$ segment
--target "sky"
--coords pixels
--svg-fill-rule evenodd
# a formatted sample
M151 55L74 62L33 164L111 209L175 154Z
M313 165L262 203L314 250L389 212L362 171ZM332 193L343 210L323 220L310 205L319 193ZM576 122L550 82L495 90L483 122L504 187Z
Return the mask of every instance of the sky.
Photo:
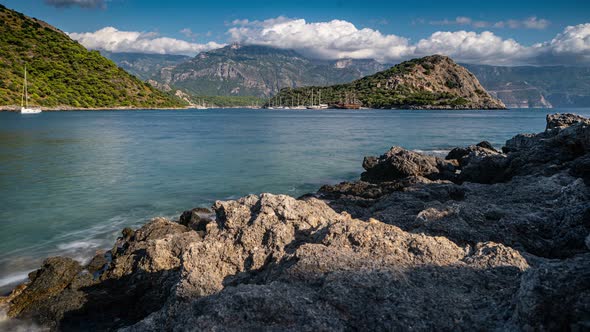
M129 52L194 55L235 42L293 49L309 57L328 59L351 58L372 58L382 62L395 63L411 58L437 53L448 55L461 62L503 65L551 65L555 64L590 65L590 1L563 0L559 1L447 1L314 0L269 1L265 0L219 0L215 1L161 0L0 0L3 5L54 25L88 48L103 49L114 52Z

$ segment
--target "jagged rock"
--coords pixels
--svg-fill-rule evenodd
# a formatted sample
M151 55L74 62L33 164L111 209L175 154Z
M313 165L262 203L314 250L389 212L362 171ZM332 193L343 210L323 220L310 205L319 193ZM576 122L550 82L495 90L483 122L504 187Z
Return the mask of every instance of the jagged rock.
M546 124L546 131L554 129L561 129L566 128L574 124L579 123L583 123L590 126L590 120L581 116L573 114L563 114L557 113L555 114L548 114L546 117L547 126Z
M317 191L323 199L337 199L348 196L355 197L360 197L368 199L374 199L395 191L399 191L413 185L422 184L437 183L437 181L433 181L421 176L409 176L398 180L376 183L372 183L363 181L347 182L343 182L336 185L324 185ZM439 184L444 181L438 181Z
M212 221L211 217L214 213L212 211L206 208L200 207L189 210L183 212L179 219L179 223L192 229L199 232L204 232L208 223Z
M590 329L590 254L585 254L573 258L555 262L556 261L545 262L536 268L530 269L523 275L519 291L516 295L516 308L513 319L515 325L524 330L553 331L585 331Z
M433 180L451 178L455 168L452 163L441 159L437 157L424 155L398 147L393 147L386 153L378 157L365 157L363 164L363 168L367 171L361 174L361 180L373 183L379 182L392 181L412 176L421 176Z
M483 141L477 144L469 146L465 148L458 147L453 149L449 152L445 158L447 160L457 160L459 165L459 166L463 167L467 165L473 157L483 157L491 155L496 155L500 153L487 141Z
M493 183L502 182L506 180L508 176L506 173L509 162L505 155L499 154L484 155L482 156L475 153L469 155L463 158L466 165L461 170L459 177L460 181L464 181L489 184Z
M109 264L109 261L106 256L106 252L100 251L95 255L87 265L86 268L91 274L97 273L101 271L102 271L105 266L105 265Z
M590 186L590 153L586 153L585 155L574 160L571 164L570 173L574 176L581 177L588 186Z
M9 302L9 308L7 312L8 316L26 315L36 306L42 305L44 301L48 301L52 297L58 295L77 275L82 269L79 263L70 258L60 257L52 257L45 260L41 268L29 274L29 282L23 290Z

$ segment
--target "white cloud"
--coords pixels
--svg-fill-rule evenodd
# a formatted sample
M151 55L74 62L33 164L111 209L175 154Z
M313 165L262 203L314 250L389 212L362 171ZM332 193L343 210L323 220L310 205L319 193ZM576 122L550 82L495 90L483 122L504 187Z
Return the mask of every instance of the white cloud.
M308 22L303 19L294 19L283 17L279 17L261 21L235 20L228 32L230 41L235 41L245 44L263 45L286 49L293 49L310 57L324 59L340 59L344 58L365 59L371 58L383 62L392 63L432 54L440 54L447 55L459 62L507 65L534 64L568 64L573 65L590 64L590 23L567 27L550 41L529 46L520 44L515 39L503 38L489 31L476 32L472 31L438 31L425 38L412 42L407 38L392 34L385 34L370 28L359 29L352 23L342 20L334 20L326 22ZM114 52L130 52L195 55L200 52L222 47L224 44L213 42L202 44L164 37L152 32L121 31L110 26L94 32L68 34L89 49L102 49ZM187 36L196 34L188 28L179 31ZM468 22L468 18L459 18L458 21ZM505 25L518 23L505 21ZM530 22L539 22L537 18Z
M450 56L459 62L507 65L530 64L561 63L576 65L581 64L590 64L590 24L584 24L568 27L549 42L528 46L523 45L512 39L505 39L489 31L476 32L470 31L439 31L412 44L408 38L391 34L385 34L369 28L359 29L349 22L341 20L334 20L327 22L308 23L303 19L292 19L284 17L277 18L260 21L237 20L232 23L236 26L228 30L231 40L247 44L264 45L287 49L294 49L305 55L325 59L358 58L372 58L384 62L396 62L411 58L433 54L441 54ZM522 21L509 20L492 24L507 27L525 26L538 29L550 23L545 20L533 17ZM458 17L453 23L475 26L491 25L492 23L474 21L467 17Z
M470 19L472 18L461 16L457 16L454 20L450 20L446 19L439 21L430 21L429 23L432 25L440 25L444 26L451 25L465 25L472 26L478 28L482 28L490 26L490 23L485 21L476 20Z
M540 19L535 16L520 20L512 19L494 22L479 20L475 20L469 17L459 16L452 20L445 19L438 21L430 21L429 24L433 25L448 26L453 25L466 26L470 26L474 28L486 28L490 27L497 28L507 28L516 29L520 28L533 29L545 29L550 25L550 21L546 19Z
M383 61L402 58L412 52L408 39L394 35L385 35L378 31L369 28L359 29L349 22L341 20L334 20L327 22L309 23L302 19L291 19L282 17L260 21L252 21L242 20L234 21L236 27L231 28L228 32L232 40L247 44L264 45L288 49L294 49L306 55L319 58L372 58Z
M561 63L572 64L590 64L590 23L575 25L566 27L562 33L560 33L550 41L544 43L533 45L537 55L538 62L545 64L557 64Z
M105 0L45 0L45 3L51 6L62 8L77 6L84 8L106 8Z
M177 39L165 37L160 37L154 32L147 33L132 31L121 31L113 27L106 27L94 32L78 33L70 33L69 35L72 39L76 40L89 49L101 49L112 52L133 52L146 53L169 54L177 54L194 55L200 52L222 47L225 45L214 42L210 42L203 44L193 43Z
M550 24L550 21L549 21L545 19L537 19L537 17L530 17L522 22L522 23L526 28L531 29L543 29L547 28Z
M480 33L464 31L457 31L455 32L435 32L428 38L420 40L416 45L414 52L414 56L421 56L438 53L446 55L463 62L471 62L495 64L508 64L524 62L530 54L530 50L512 39L503 39L489 31L485 31Z

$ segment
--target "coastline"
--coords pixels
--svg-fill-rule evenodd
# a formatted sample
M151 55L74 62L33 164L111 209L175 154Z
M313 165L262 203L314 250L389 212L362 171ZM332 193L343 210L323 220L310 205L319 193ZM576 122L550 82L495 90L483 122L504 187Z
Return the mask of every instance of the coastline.
M119 110L174 110L193 109L193 107L129 107L125 106L113 107L89 108L83 108L68 106L57 106L55 107L40 107L43 112L73 111L96 111ZM0 112L20 112L20 106L0 106Z
M248 109L265 110L268 108L262 107L242 106L220 107L211 107L201 108L196 105L189 105L191 106L179 107L138 107L124 106L108 107L86 108L82 108L70 106L40 107L43 112L77 111L129 111L152 110L183 110L206 109ZM452 111L471 110L492 111L499 110L512 110L509 108L480 108L476 109L472 108L457 107L443 106L445 107L435 106L426 106L424 107L408 106L407 107L385 108L362 108L359 110L448 110ZM20 106L0 106L0 112L20 112ZM298 109L274 109L277 110L300 110ZM327 108L333 110L338 108ZM306 111L311 111L308 109L303 109ZM310 110L313 111L322 111L320 110Z
M99 329L126 328L131 331L187 326L198 328L319 328L350 329L411 326L423 331L434 327L500 329L583 327L587 300L582 291L590 288L590 227L586 221L589 212L590 120L572 115L548 115L546 131L533 135L518 135L507 141L501 152L485 142L451 150L444 159L395 147L379 157L365 157L361 180L323 187L316 193L296 198L273 194L250 195L237 200L216 202L212 209L188 209L176 220L157 218L137 230L125 229L111 250L98 254L84 267L68 258L50 258L8 297L0 300L11 318L29 319L55 329L73 327ZM137 303L136 311L122 313L129 303ZM546 306L554 298L561 298L560 305Z

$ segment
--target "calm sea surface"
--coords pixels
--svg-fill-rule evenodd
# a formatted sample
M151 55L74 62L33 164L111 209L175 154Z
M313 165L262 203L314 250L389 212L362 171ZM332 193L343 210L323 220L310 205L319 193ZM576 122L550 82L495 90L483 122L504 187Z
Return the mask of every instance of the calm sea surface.
M573 112L590 117L590 109L556 110L455 111L362 110L287 111L224 109L218 110L50 112L34 115L0 112L0 289L22 279L47 256L64 254L81 260L88 259L97 249L109 248L124 226L138 227L154 216L176 217L184 210L199 206L209 206L216 200L233 199L250 193L271 192L296 196L317 190L321 185L359 178L363 156L381 154L394 145L435 153L487 140L499 147L509 138L518 133L543 131L545 124L545 115L549 112Z

